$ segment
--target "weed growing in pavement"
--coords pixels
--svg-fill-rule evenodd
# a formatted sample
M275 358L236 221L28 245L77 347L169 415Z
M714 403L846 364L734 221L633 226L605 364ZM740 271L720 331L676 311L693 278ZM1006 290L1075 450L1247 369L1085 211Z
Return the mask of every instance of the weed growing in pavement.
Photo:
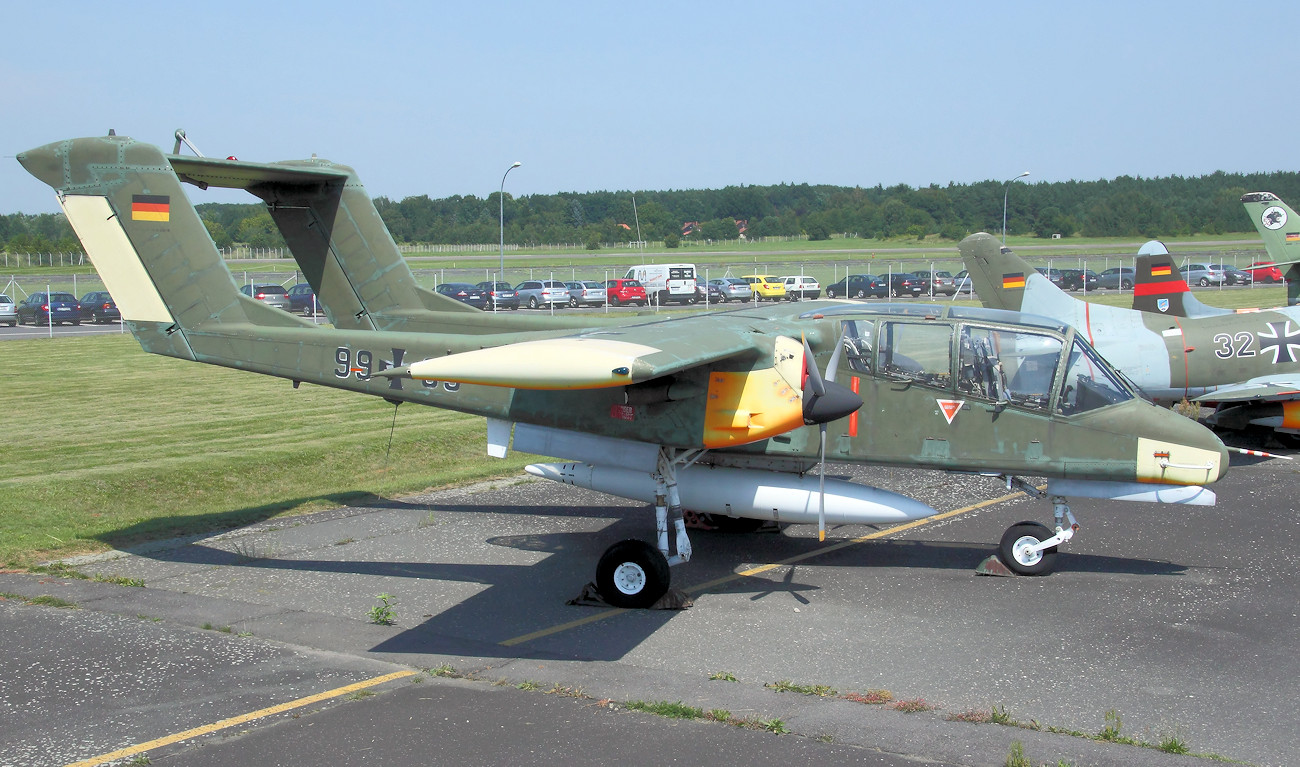
M27 605L37 605L60 608L75 608L78 606L74 603L51 595L43 595L31 598L28 598L21 595L9 593L0 593L0 598L19 601Z
M379 625L393 625L396 620L396 613L392 606L395 604L396 598L389 594L383 593L375 597L380 600L381 604L373 607L369 610L369 616L370 622Z
M640 701L630 701L624 704L628 710L641 711L675 719L703 719L706 715L702 709L685 704L680 701L675 702L661 701L650 702Z
M890 702L893 698L892 693L887 690L872 689L864 693L858 693L854 692L846 693L840 696L843 699L855 702L871 705L878 705Z
M896 701L888 706L895 710L906 713L913 713L937 710L939 706L928 702L923 698L912 699Z
M426 669L426 673L432 676L441 677L458 677L459 675L453 667L448 664L444 664L432 668Z
M1122 721L1119 714L1116 710L1112 709L1105 712L1104 718L1105 723L1102 729L1098 734L1098 738L1104 741L1111 742L1119 742L1121 738Z
M1032 767L1031 761L1025 756L1022 742L1018 741L1013 741L1008 755L1005 762L1005 767Z
M377 693L372 690L365 689L361 690L358 690L348 695L348 700L362 700L376 695Z
M732 716L730 711L723 709L713 709L705 712L705 718L711 721L726 723L730 721Z
M836 690L826 685L806 685L793 683L789 680L781 680L776 682L765 684L765 687L781 692L792 692L807 695L823 697L834 696L838 694Z
M524 680L524 681L516 685L516 689L528 691L534 691L540 689L540 684L530 680Z
M736 682L738 681L736 677L729 672L721 671L711 673L708 677L709 680Z

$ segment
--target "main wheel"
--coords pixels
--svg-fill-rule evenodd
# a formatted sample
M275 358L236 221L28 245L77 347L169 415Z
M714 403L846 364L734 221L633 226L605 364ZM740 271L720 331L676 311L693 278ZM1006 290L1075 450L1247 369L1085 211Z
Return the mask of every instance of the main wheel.
M644 608L653 605L667 591L670 581L669 567L666 559L658 549L641 540L629 539L615 544L605 551L598 564L596 574L596 585L603 598L612 606L627 608Z
M1210 283L1206 277L1201 277L1197 284L1201 287L1208 287Z
M999 556L1007 567L1018 574L1025 575L1046 575L1054 569L1057 552L1057 546L1034 552L1028 551L1028 547L1053 537L1053 533L1045 526L1037 522L1023 521L1009 527L1002 536L999 546Z

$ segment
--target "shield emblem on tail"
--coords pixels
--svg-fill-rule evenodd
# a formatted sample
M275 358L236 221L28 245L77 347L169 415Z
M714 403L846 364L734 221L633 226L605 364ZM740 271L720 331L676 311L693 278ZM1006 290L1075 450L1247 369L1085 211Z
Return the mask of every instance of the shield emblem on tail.
M1169 305L1169 298L1162 298L1157 300L1156 304L1159 311L1163 313L1168 311Z

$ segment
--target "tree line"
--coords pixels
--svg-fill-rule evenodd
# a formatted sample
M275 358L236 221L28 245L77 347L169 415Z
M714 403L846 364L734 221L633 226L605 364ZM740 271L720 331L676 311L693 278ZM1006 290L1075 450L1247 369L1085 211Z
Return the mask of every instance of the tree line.
M739 237L804 236L817 241L839 234L876 239L937 237L955 241L975 231L1001 231L1004 183L994 180L968 184L857 187L799 184L732 186L714 190L568 193L504 196L505 241L524 247L546 244L583 244L590 248L639 238L672 247L693 240L733 240ZM1238 200L1246 191L1271 191L1286 200L1300 204L1300 172L1246 174L1217 172L1205 176L1145 178L1123 176L1110 180L1022 183L1011 184L1007 212L1007 233L1021 235L1168 237L1196 234L1252 233L1254 228ZM436 200L422 194L395 201L379 196L374 204L399 243L462 244L494 243L499 239L498 192L484 197L457 195ZM283 247L283 242L265 207L260 204L203 203L196 207L217 246ZM0 242L8 252L69 252L81 249L61 214L0 214Z

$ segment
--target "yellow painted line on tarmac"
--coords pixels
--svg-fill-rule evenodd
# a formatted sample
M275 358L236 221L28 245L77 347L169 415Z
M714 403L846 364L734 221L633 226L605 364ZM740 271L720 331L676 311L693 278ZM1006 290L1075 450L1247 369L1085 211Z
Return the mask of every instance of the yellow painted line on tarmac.
M946 512L894 526L889 528L820 548L774 563L762 565L717 579L695 585L685 590L690 593L697 594L743 578L749 577L883 537L957 516L1024 496L1020 491L1012 493ZM582 618L498 642L502 646L513 646L566 631L626 612L626 608L611 608Z
M66 767L90 767L133 756L167 745L215 732L262 718L287 711L416 674L414 670L404 670L366 680L295 700L280 704L184 731L70 764Z

